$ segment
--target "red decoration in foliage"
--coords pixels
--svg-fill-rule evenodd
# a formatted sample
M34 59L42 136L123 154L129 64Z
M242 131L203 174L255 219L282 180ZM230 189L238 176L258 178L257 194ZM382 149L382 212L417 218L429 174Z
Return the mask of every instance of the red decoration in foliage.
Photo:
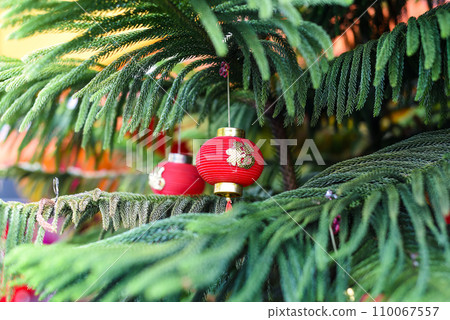
M1 236L2 239L6 240L7 238L9 228L9 224L7 224L5 229L2 235Z
M18 286L13 288L13 290L10 302L33 302L38 301L38 296L35 295L35 291L31 289L26 286ZM6 297L7 296L2 296L4 297L0 297L0 302L7 302Z
M332 230L334 235L338 234L340 230L340 226L341 216L339 215L337 216L333 219L332 226Z
M447 224L450 224L450 212L445 218Z
M384 296L383 294L379 294L375 299L374 297L374 301L372 300L368 294L365 294L361 297L360 302L382 302L384 300Z
M157 194L170 195L195 195L200 194L203 192L205 184L199 175L196 167L189 163L188 162L188 157L182 154L170 153L168 161L164 161L158 164L150 175L149 182L152 191Z
M222 62L221 64L221 68L219 70L219 75L224 77L226 78L228 76L230 67L229 68L229 64L225 62Z
M199 174L206 182L215 186L215 193L229 198L242 195L242 188L253 184L259 177L263 170L264 161L260 150L252 141L245 139L243 130L232 128L222 128L218 130L218 136L207 141L200 149L196 158L196 163ZM233 185L235 190L224 188L221 189L225 183L229 186Z

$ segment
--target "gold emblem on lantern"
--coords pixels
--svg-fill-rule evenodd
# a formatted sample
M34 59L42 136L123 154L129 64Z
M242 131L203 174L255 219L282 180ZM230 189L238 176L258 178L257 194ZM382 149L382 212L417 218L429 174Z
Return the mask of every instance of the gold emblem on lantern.
M153 171L149 174L149 183L151 187L152 188L156 190L161 190L164 188L165 184L165 180L166 179L162 178L162 173L164 172L165 168L163 167L155 167Z
M235 140L232 147L225 151L228 156L227 160L232 166L236 166L241 168L248 169L252 167L255 162L255 159L252 154L254 150L249 144L240 142Z

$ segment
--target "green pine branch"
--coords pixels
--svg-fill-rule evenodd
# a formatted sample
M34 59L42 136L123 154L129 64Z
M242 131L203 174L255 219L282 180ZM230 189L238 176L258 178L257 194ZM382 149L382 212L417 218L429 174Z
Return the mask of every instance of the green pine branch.
M55 230L46 229L47 224L39 221L38 217L41 216L46 220L53 217L53 228L57 228L57 221L61 216L65 221L63 227L57 231L61 234L72 225L80 229L84 223L92 219L96 214L100 212L104 232L111 231L116 231L122 228L128 229L147 224L155 221L184 213L195 212L207 212L220 213L224 211L226 203L224 199L213 196L197 196L193 197L183 196L172 196L144 195L127 192L120 192L108 193L97 188L93 191L61 196L53 203L57 199L52 199L53 202L43 199L38 203L5 202L0 200L0 233L2 235L8 225L7 246L7 254L15 246L31 241L35 227L39 229L43 237L38 237L35 242L41 243L45 232L55 232ZM243 201L250 201L254 198L244 198Z
M386 33L379 39L359 46L354 50L344 53L331 63L330 70L322 81L321 86L315 91L313 123L317 122L322 110L326 108L328 116L336 115L339 122L356 111L365 108L372 111L374 117L379 115L384 102L388 99L397 102L408 94L404 92L412 78L418 78L417 89L414 99L420 107L426 109L426 121L430 121L435 105L440 103L440 124L446 123L448 115L449 75L448 69L449 61L448 50L449 46L448 31L448 25L444 18L450 14L448 4L429 11L417 19L412 17L408 20L408 24L398 24L391 33Z
M190 112L200 123L223 110L226 92L225 79L218 75L219 64L226 59L231 65L230 76L234 102L256 108L256 119L262 126L267 115L283 116L286 124L300 124L304 121L307 105L312 105L312 122L316 123L325 109L328 116L336 116L339 123L356 112L378 116L388 100L410 105L409 90L417 79L417 89L413 98L426 112L426 121L430 121L432 115L436 113L442 126L447 120L449 81L448 4L438 7L417 18L410 18L407 25L399 24L393 31L343 54L329 63L324 59L317 60L331 44L329 36L317 25L303 20L297 25L282 18L276 8L271 18L260 20L257 11L235 3L210 7L225 35L228 52L224 58L217 55L213 45L206 40L213 32L203 30L203 24L195 19L196 13L188 4L180 7L167 6L162 2L158 4L129 3L122 9L111 9L108 5L97 7L96 12L112 12L111 17L101 18L104 30L86 17L84 11L69 12L69 3L45 4L40 14L32 13L29 22L18 29L18 36L28 36L21 28L35 27L34 34L43 28L36 21L46 16L53 22L47 26L53 31L59 28L54 19L68 19L62 23L79 27L80 36L69 42L32 53L22 61L3 57L0 63L0 101L1 121L19 129L28 128L28 138L22 143L22 149L34 137L50 141L53 136L61 140L74 132L82 138L74 141L77 145L88 148L100 140L106 149L129 132L148 128L151 120L156 117L160 120L154 131L170 130ZM103 59L138 42L145 45L120 56L107 66L97 64ZM65 54L95 49L90 59L82 62L64 59ZM58 97L67 88L71 88L70 96L77 97L75 108L67 111L67 99L61 104ZM27 8L28 3L11 7L6 23ZM310 67L307 71L300 68L297 62L298 52ZM123 119L120 133L113 131L118 117ZM80 26L76 22L76 12L87 21ZM131 15L134 9L149 15ZM242 21L237 18L243 13L250 19ZM52 126L42 127L50 119L54 119ZM95 135L95 126L106 128ZM55 10L61 10L61 17L54 15ZM172 79L171 72L176 70L177 76ZM276 105L267 113L274 100ZM241 124L238 118L234 123Z
M273 300L298 301L344 301L349 299L345 294L347 288L352 287L358 300L366 291L374 298L381 293L388 301L449 300L447 277L440 276L450 272L450 252L447 227L444 217L449 213L450 175L450 133L448 129L420 134L367 156L351 159L328 168L298 189L282 193L262 201L236 204L232 211L220 215L200 214L184 214L139 227L114 237L79 247L64 244L40 247L23 245L13 250L6 258L6 271L9 276L21 276L14 281L27 283L38 290L42 298L51 297L56 301L76 300L85 297L103 301L182 300L198 300L209 299L239 301ZM94 192L70 198L105 199L104 205L124 211L116 205L128 197L133 197L134 203L147 203L148 196L108 194ZM338 214L341 218L340 231L336 236L337 250L333 252L330 239L329 227ZM12 222L10 230L22 230L21 223ZM3 212L10 210L16 204L3 204ZM338 197L330 200L325 197L327 190ZM190 212L206 212L210 211L203 207ZM15 214L13 220L22 221L22 215ZM168 197L166 203L171 203L175 198ZM13 238L19 233L10 231ZM333 260L342 265L343 271Z
M241 1L214 4L210 7L201 2L194 1L192 6L185 2L174 4L169 1L145 2L105 1L100 4L87 1L70 2L24 1L7 1L2 4L7 10L3 26L20 26L11 36L15 38L27 37L39 32L72 31L80 35L66 43L39 50L25 57L23 62L4 58L0 64L0 89L4 92L0 107L6 114L1 120L23 130L33 123L42 123L49 114L54 101L68 87L80 101L77 106L78 116L75 127L71 126L77 132L83 132L83 147L91 140L92 127L97 120L103 122L106 128L103 135L104 148L110 147L114 133L112 125L116 116L123 117L122 135L129 130L146 129L154 115L160 119L155 131L170 130L185 116L184 111L191 113L203 112L197 104L200 96L207 94L211 100L224 94L225 81L218 73L220 63L225 60L231 65L231 78L233 89L248 88L250 75L264 84L260 88L266 88L271 74L280 74L283 89L288 91L285 98L290 117L294 116L294 92L287 89L304 73L296 61L297 49L308 64L313 86L317 88L327 65L321 53L332 59L331 39L319 26L307 21L284 20L283 12L293 14L293 1L274 2L269 16L265 5L258 12L267 19L260 20L257 10ZM98 65L106 58L135 44L142 46L122 54L107 66ZM63 57L78 52L93 52L89 59L76 63ZM308 1L297 5L343 3L346 1ZM180 69L181 63L184 67L174 80L170 78L171 71ZM18 98L27 103L20 107L10 104ZM209 90L211 83L221 83L214 91ZM107 97L106 102L99 105L103 96ZM258 96L263 97L263 93L257 92Z
M60 194L80 193L86 190L92 190L101 184L107 186L102 188L106 191L111 190L117 183L120 187L119 190L126 190L132 193L145 193L150 192L148 181L148 174L136 172L130 170L117 172L113 170L84 171L78 168L72 167L68 167L57 172L52 172L45 170L37 163L30 164L28 163L20 163L13 166L0 167L0 178L13 178L23 185L22 191L27 195L35 190L44 190L43 194L52 194L52 181L55 176L59 179L59 186Z

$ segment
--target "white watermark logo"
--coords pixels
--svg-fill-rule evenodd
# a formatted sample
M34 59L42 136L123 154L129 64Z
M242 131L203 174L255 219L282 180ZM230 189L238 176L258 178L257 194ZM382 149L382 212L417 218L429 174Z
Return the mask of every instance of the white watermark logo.
M170 153L171 147L169 143L173 138L161 134L154 136L151 130L147 129L140 132L127 141L126 146L126 165L135 169L141 172L150 173L155 165L154 160L154 155L155 151L166 145L165 152L166 156ZM295 165L302 165L308 162L315 163L318 165L326 165L313 139L305 139L295 161ZM293 147L298 146L299 141L296 139L269 139L270 145L276 147L279 151L279 164L282 166L288 164L289 147ZM192 139L193 155L197 154L203 144L210 139ZM216 159L218 154L225 148L216 144L216 153L205 155L207 161L208 157ZM268 141L267 139L260 139L255 144L258 149L262 149ZM267 164L262 157L256 156L255 161L263 166ZM218 144L222 143L220 140Z
M149 173L153 170L154 162L154 154L156 150L163 146L167 146L165 152L167 155L170 151L169 141L173 138L160 134L154 136L152 131L148 129L145 129L132 137L131 139L127 140L126 147L126 165L140 172Z

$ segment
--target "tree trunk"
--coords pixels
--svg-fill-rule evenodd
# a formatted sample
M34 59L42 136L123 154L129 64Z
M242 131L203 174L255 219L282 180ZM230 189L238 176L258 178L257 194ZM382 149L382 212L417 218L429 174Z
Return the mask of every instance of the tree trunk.
M283 179L284 186L285 190L292 190L297 188L297 184L296 179L295 170L291 155L289 151L289 147L288 146L287 159L287 164L282 166L280 160L280 167ZM275 139L287 139L286 131L283 125L283 121L281 117L272 118L272 114L268 115L272 131L272 134ZM275 146L278 152L279 159L281 155L280 150L280 146Z

